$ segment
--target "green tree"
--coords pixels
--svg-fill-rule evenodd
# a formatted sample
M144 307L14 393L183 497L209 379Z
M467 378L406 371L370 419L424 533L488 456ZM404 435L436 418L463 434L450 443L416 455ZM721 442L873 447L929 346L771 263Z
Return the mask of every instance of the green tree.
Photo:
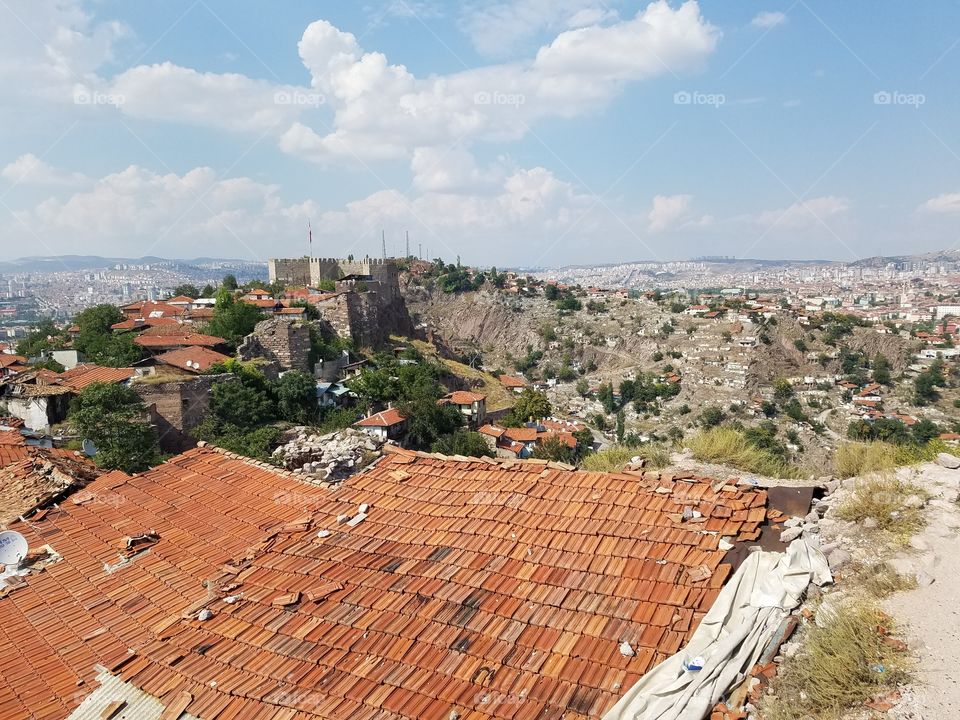
M239 286L235 275L231 274L226 274L223 278L221 287L231 292L237 290Z
M573 460L574 451L559 435L551 434L538 442L532 454L534 458L566 463L571 463Z
M616 409L616 401L613 390L612 383L604 383L598 389L597 398L601 403L605 412L608 414L613 413Z
M616 435L618 443L622 444L625 433L625 414L622 409L617 412L616 419Z
M204 330L209 334L218 337L222 337L235 347L240 344L244 337L253 331L257 323L261 321L264 316L256 306L245 302L239 302L223 287L217 294L213 317Z
M147 418L147 409L139 396L129 387L117 384L93 383L82 390L72 403L69 416L70 423L83 437L92 441L97 450L94 460L99 467L110 470L118 469L128 473L140 472L158 463L160 459L157 437Z
M577 382L575 387L577 394L582 397L586 397L589 393L589 382L584 378L580 378Z
M78 326L79 332L73 345L89 362L112 367L126 367L143 358L143 350L133 342L133 337L128 333L116 333L110 328L125 319L123 313L113 305L101 304L84 310L75 317L74 324Z
M521 425L531 419L539 419L550 416L552 412L552 407L545 393L528 387L518 396L511 412L513 422L517 425Z
M36 328L17 344L16 349L17 354L28 358L37 357L45 350L62 348L65 341L62 331L50 320L43 320Z
M311 424L316 421L318 413L317 388L315 378L301 371L291 370L282 375L276 385L277 405L278 412L281 419L300 425Z
M463 417L455 406L437 404L436 400L428 395L423 395L403 402L398 405L399 410L407 419L407 439L409 444L416 449L425 449L429 448L442 437L453 433L462 425Z
M786 378L779 378L774 381L774 399L780 402L783 402L791 398L794 392L791 384Z
M915 423L911 428L911 433L914 441L918 444L923 445L935 439L939 436L941 431L938 425L929 419L925 418Z
M190 283L184 283L175 287L172 292L172 296L185 296L194 299L201 297L201 293L197 286Z
M936 400L939 396L937 388L944 387L946 383L943 372L945 366L942 359L937 358L923 371L916 376L914 380L915 402L918 405L926 405Z
M557 300L560 296L560 292L556 285L552 284L548 284L544 286L544 295L546 299L552 302Z
M718 406L707 406L701 413L699 419L700 424L706 428L714 427L720 425L726 417L724 413Z
M874 381L884 385L888 385L892 382L891 367L890 362L882 353L878 352L874 357L872 371Z
M460 455L468 457L493 457L494 453L480 433L463 430L457 430L451 434L441 437L432 444L430 451L447 455Z

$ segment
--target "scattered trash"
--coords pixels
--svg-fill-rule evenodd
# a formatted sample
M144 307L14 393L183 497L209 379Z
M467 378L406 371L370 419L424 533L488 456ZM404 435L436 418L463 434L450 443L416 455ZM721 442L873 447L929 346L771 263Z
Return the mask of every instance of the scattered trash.
M198 620L202 622L211 619L213 615L212 611L207 608L203 608L198 614Z
M686 659L683 664L684 667L687 671L694 672L702 670L705 663L705 658L701 656L695 656L695 657Z
M322 530L320 530L317 535L318 538L325 538L331 535L331 531L326 529Z
M635 656L635 652L631 646L627 641L623 641L620 645L619 648L621 654L626 657L631 657Z

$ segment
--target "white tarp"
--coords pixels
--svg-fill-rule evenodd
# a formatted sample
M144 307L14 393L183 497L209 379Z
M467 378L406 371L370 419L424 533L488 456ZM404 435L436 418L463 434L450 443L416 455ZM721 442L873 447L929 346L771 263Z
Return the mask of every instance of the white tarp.
M785 553L752 552L723 589L685 648L647 673L603 716L603 720L703 720L731 687L741 682L760 657L786 615L798 606L810 582L820 585L833 581L828 564L822 553L802 540L797 540L789 545ZM702 669L695 671L685 669L685 661L699 656L704 659Z

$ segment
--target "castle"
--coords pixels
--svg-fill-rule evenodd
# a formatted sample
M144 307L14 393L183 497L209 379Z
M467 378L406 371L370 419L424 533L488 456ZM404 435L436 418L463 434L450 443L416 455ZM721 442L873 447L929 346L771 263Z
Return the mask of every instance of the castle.
M334 281L335 292L314 303L323 321L340 336L352 338L358 347L379 347L386 343L391 333L408 336L412 334L413 328L399 285L399 265L395 259L365 258L361 260L347 259L302 257L293 259L270 259L268 263L269 281L273 283L278 281L287 285L318 287L322 281Z
M302 257L291 259L269 259L268 264L269 282L279 281L291 285L318 287L322 281L332 281L336 282L353 280L377 284L376 291L385 297L394 298L399 297L399 268L396 260L392 258L374 258L366 257L361 260L347 259Z

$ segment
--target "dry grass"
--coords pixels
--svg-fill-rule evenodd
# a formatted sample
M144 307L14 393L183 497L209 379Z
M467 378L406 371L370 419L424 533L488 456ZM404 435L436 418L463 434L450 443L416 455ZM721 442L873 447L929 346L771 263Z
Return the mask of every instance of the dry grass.
M765 697L761 705L761 716L767 720L793 720L802 717L829 719L840 717L844 710L861 704L874 695L895 687L908 679L905 653L883 642L885 637L877 628L890 626L891 619L868 602L849 602L833 609L823 620L823 628L812 624L807 631L801 651L788 662L782 665L780 673L772 683L773 695Z
M934 460L939 452L952 452L942 441L934 440L922 446L912 445L897 445L880 441L870 442L847 442L840 445L834 456L834 466L838 476L846 478L893 470L898 467L911 465Z
M515 398L514 394L502 385L497 378L490 374L473 368L457 361L441 357L434 346L423 341L413 340L408 342L425 357L431 358L443 364L450 372L459 377L482 383L482 387L477 390L487 396L486 403L488 411L493 411L511 408L514 404Z
M895 593L915 589L917 585L916 576L901 575L884 563L880 563L864 568L854 569L851 579L856 585L875 598L883 599Z
M584 458L581 467L585 470L597 472L618 472L631 462L632 458L639 456L645 459L648 467L660 469L669 465L671 449L668 445L657 443L650 443L634 447L618 445L591 454Z
M922 508L907 506L907 498L914 496L926 499L927 495L921 488L901 480L889 474L877 474L861 479L852 494L836 508L836 516L841 519L861 523L869 518L875 521L877 528L902 537L908 537L922 528L924 524Z
M765 476L779 478L795 478L799 476L798 468L769 452L755 446L740 432L732 428L724 427L715 427L701 432L685 441L686 446L690 449L697 460L724 465Z

